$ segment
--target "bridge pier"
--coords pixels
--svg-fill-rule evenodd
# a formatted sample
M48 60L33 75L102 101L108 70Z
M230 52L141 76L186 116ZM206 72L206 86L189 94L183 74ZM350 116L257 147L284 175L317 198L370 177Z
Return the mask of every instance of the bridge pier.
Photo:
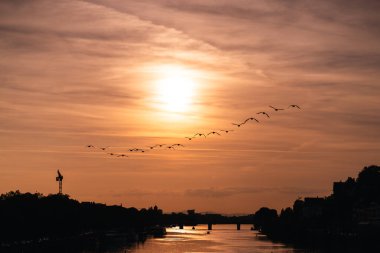
M179 224L179 229L183 229L184 225L183 224Z
M212 223L209 223L208 226L208 230L212 230Z
M237 230L240 230L241 224L239 223L237 223Z

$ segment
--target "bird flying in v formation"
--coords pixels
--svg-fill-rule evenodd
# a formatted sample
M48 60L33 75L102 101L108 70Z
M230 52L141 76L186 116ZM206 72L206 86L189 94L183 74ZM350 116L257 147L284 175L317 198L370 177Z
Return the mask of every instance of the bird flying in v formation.
M270 105L269 107L276 111L284 110L286 109L281 108L277 108Z
M180 143L170 145L162 144L156 144L152 146L146 146L149 148L148 150L140 148L131 148L127 150L130 152L137 152L144 153L150 150L161 148L175 150L176 147L186 147ZM221 136L220 132L227 134L233 131L233 129L220 129L217 131L211 131L206 134L197 132L192 136L188 136L184 138L191 140L198 137L202 137L206 138L208 136L213 135L217 135ZM261 123L258 119L254 117L250 117L239 123L233 123L231 124L239 128L244 125L250 121L254 121L257 123ZM91 144L86 145L87 148L98 149L105 151L111 148L111 146L97 147ZM106 153L111 156L118 157L129 157L125 154L121 154L110 152ZM283 111L286 109L269 105L269 107L275 111ZM270 119L269 115L266 111L262 111L255 113L258 115L263 115ZM301 109L300 105L294 104L288 105L288 109L291 108ZM164 150L160 149L158 150Z
M292 104L294 105L289 105L288 109L289 108L296 108L301 109L298 105Z

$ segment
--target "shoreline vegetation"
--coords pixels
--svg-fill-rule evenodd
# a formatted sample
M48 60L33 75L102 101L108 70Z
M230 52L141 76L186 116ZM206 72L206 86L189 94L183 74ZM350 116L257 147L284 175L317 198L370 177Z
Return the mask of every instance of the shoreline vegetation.
M166 233L166 227L187 225L192 226L199 224L253 224L255 229L272 240L292 245L302 248L339 248L346 247L378 249L377 240L380 230L380 166L370 166L364 168L359 174L357 179L349 178L343 182L334 182L333 187L333 193L326 197L306 197L295 201L293 206L281 210L278 215L277 210L264 207L260 209L254 214L243 216L224 216L220 214L203 214L190 210L184 213L165 213L156 206L138 210L133 207L113 206L92 202L80 202L62 194L53 194L46 196L39 193L22 193L18 191L13 191L0 195L0 216L2 220L0 228L0 249L12 252L17 252L21 249L52 245L65 247L69 244L78 247L100 247L99 242L110 242L125 245L143 242L149 237L163 237Z

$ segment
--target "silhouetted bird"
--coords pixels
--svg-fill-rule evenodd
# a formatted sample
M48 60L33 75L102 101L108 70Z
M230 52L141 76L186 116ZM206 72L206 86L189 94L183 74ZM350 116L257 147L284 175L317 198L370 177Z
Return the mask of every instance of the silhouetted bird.
M95 146L94 146L90 144L91 145L86 145L87 148L95 148Z
M246 119L242 122L240 123L232 123L232 124L237 126L240 127L240 126L245 124L249 121L252 120L254 120L259 123L259 121L255 118L251 117Z
M269 107L275 110L275 111L284 110L286 109L280 108L276 108L270 105Z
M256 114L261 114L265 115L269 118L271 117L265 112L259 112Z
M151 146L147 146L151 149L154 149L155 147L159 146L157 143L156 145Z
M189 140L191 140L196 137L184 137L188 139Z
M116 154L113 153L106 153L112 156Z
M195 138L197 136L201 136L199 137L204 136L206 139L206 135L202 133L197 133L192 137Z
M234 125L238 127L240 127L240 126L245 124L247 122L243 122L241 123L232 123L232 125Z
M100 147L100 149L104 151L111 146L106 146L108 147Z
M290 107L295 108L301 109L299 106L294 104L295 105L288 105L290 106L287 108L292 108Z
M121 155L117 155L117 157L128 157L128 156L124 154L119 154Z
M219 130L226 133L228 133L233 131L235 130Z
M257 118L251 117L247 119L246 119L245 123L246 122L250 120L253 120L257 122L258 124L259 122L259 120L255 119Z
M220 134L218 132L214 131L210 132L207 134L207 136L211 134L215 135L216 134L220 136Z
M172 147L176 146L180 147L178 146L184 147L184 145L177 143L179 144L175 144L171 145Z
M145 152L145 150L138 148L133 148L128 150L131 152Z

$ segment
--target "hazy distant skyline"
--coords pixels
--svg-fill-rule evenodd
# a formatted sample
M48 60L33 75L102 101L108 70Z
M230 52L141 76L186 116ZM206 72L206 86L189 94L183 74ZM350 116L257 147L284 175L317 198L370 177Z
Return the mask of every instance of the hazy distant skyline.
M141 208L156 205L168 212L190 209L228 213L252 213L263 205L279 209L291 205L299 196L325 196L331 192L332 182L354 176L366 165L380 164L380 28L380 1L300 1L196 0L182 1L160 0L128 1L115 0L107 1L22 1L2 0L0 7L0 193L15 190L47 193L55 193L59 189L55 179L57 168L64 174L63 191L80 201L93 201ZM181 143L187 146L179 150L133 154L128 158L118 159L84 148L88 144L113 147L111 152L125 152L126 148L145 147L158 143ZM195 133L227 128L233 129L232 123L264 110L272 113L270 119L261 118L262 124L252 124L226 135L188 141L184 137ZM286 107L291 104L300 104L303 110L272 112L268 105Z

